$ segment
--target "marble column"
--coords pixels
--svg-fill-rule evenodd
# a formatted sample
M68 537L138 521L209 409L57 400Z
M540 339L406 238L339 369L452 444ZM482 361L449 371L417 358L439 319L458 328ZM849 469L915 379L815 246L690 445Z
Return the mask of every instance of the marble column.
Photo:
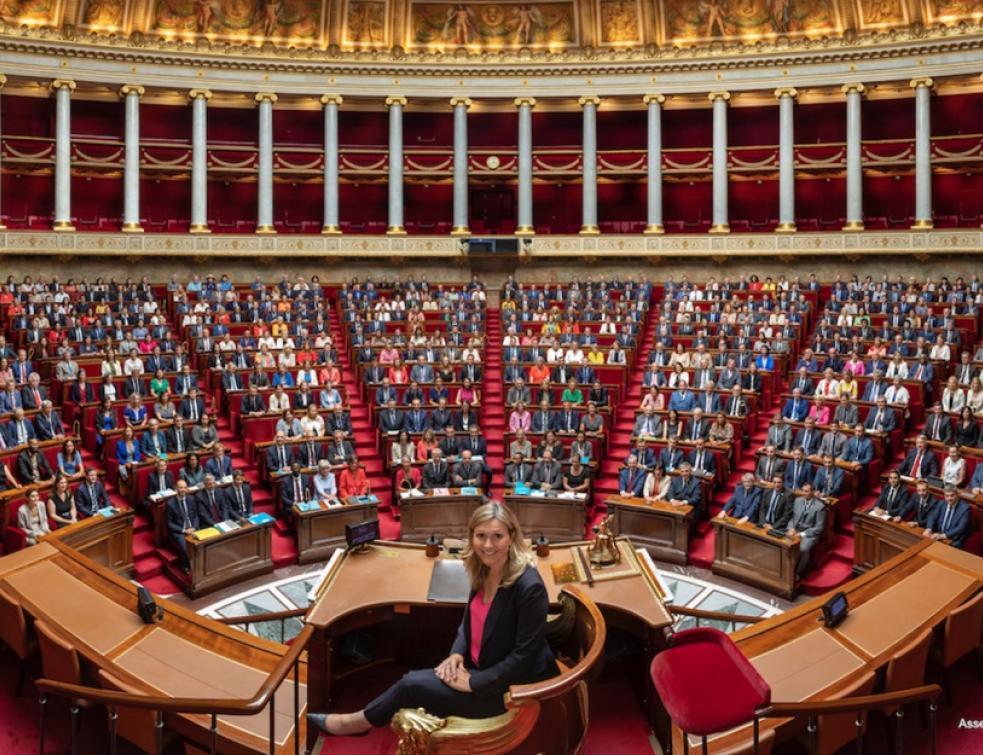
M863 208L861 103L864 87L861 83L844 84L841 90L847 97L846 151L846 220L843 231L859 231L864 229Z
M71 97L76 85L74 81L66 80L54 80L50 86L56 99L55 148L55 163L54 168L55 186L53 230L63 232L76 230L72 223L71 200Z
M646 95L643 100L647 107L647 223L644 234L664 234L663 215L662 154L662 139L661 112L665 99L664 95L658 93Z
M343 99L341 95L327 94L321 97L324 115L324 165L323 174L324 182L322 234L331 235L341 234L339 214L339 142L338 111Z
M5 230L7 226L3 223L2 204L2 188L0 188L0 230ZM0 74L0 89L1 91L7 80L3 74ZM0 132L0 140L2 140L2 132ZM2 116L0 116L0 123L2 123ZM2 156L0 156L0 162L2 162ZM0 170L0 174L2 174L2 170ZM0 101L2 101L1 97ZM0 168L2 168L1 164Z
M910 85L915 91L915 216L912 229L933 229L932 190L931 134L931 93L934 83L930 77L911 80Z
M469 192L468 163L468 135L467 112L473 102L468 97L453 97L450 101L453 111L454 124L453 165L453 192L452 235L464 236L469 234L469 209L468 196Z
M728 206L728 192L727 119L727 104L730 98L730 92L719 91L708 94L713 107L712 189L713 200L711 233L729 233Z
M256 234L272 235L276 233L273 221L273 106L279 97L274 93L257 93L254 100L258 103L258 150L257 225Z
M401 96L391 96L386 99L386 105L389 110L389 152L388 159L389 163L388 182L388 235L405 235L404 216L403 178L404 172L402 114L407 102L406 98Z
M515 235L526 236L534 235L535 231L533 223L533 176L532 153L532 110L537 102L531 97L520 97L515 99L514 103L518 108L518 154L517 158L518 178L518 221Z
M597 178L597 136L596 115L600 100L597 96L582 96L578 101L582 109L582 224L580 235L596 235L600 233L598 221Z
M779 222L775 232L796 232L795 207L794 131L794 105L797 92L793 87L775 89L775 95L779 103Z
M124 99L125 119L124 188L124 200L122 232L139 233L144 231L140 221L140 99L145 92L144 87L137 85L126 85L120 88L120 94Z
M210 233L207 222L207 103L212 95L208 89L195 89L188 92L192 105L192 161L191 184L191 217L190 232L203 234Z

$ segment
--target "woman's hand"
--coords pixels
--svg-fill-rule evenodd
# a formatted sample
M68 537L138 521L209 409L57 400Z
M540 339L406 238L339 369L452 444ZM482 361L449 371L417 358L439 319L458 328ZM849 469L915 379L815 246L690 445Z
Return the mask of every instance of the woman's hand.
M457 679L460 674L467 673L464 669L464 657L460 654L454 653L449 656L437 666L434 670L437 677L449 686L453 686L453 682Z
M453 680L446 683L453 689L460 692L467 693L471 693L470 677L470 673L462 666Z

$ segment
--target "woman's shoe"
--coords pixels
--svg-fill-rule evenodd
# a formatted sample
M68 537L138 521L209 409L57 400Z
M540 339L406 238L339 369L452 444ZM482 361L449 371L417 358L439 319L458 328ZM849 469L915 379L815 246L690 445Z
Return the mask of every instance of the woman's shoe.
M308 713L307 718L308 724L314 726L320 731L328 736L344 736L342 735L337 735L327 729L327 714L319 713ZM370 732L367 730L357 734L347 735L345 736L365 736Z

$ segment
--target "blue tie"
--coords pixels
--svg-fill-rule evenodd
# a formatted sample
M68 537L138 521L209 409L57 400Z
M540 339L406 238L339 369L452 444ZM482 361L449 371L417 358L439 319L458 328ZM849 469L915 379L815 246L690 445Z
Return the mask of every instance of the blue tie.
M954 507L947 506L946 514L943 520L941 533L942 531L943 535L947 530L951 517Z

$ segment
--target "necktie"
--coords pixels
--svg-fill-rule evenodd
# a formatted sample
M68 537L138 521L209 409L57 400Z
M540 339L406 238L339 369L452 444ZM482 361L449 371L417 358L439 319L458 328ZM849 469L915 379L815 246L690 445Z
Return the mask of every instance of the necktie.
M93 486L90 484L87 485L88 490L90 503L94 511L96 507L96 499Z
M295 478L294 486L295 484L294 502L298 503L303 501L303 492L302 485L300 476Z
M244 503L243 494L241 486L236 486L236 495L238 508L238 512L241 514L244 514Z
M770 523L774 523L774 519L775 509L777 502L777 498L778 496L777 491L773 491L766 519Z
M216 504L213 491L209 491L209 497L211 513L214 520L218 520L220 517L220 513Z
M947 506L946 513L942 524L941 531L943 534L947 531L948 527L954 507L952 506Z
M800 463L796 462L794 467L793 484L796 487L798 487L798 483L800 471Z
M278 450L279 460L281 469L286 467L286 450L282 445Z
M18 434L17 432L18 441L18 445L26 443L27 437L25 425L23 421L19 421L17 424Z
M629 473L627 477L627 482L626 489L630 494L633 490L634 474L634 470L629 470Z
M897 487L891 487L889 492L888 499L888 510L893 509L894 502L896 497Z
M912 476L916 478L921 478L921 466L923 454L919 451L916 455L913 466L912 471Z
M519 482L522 482L524 478L524 466L521 462L518 467L517 477Z
M175 439L178 453L183 453L183 432L179 429L175 431Z
M198 417L198 409L196 400L190 401L191 415L191 421L197 421Z

